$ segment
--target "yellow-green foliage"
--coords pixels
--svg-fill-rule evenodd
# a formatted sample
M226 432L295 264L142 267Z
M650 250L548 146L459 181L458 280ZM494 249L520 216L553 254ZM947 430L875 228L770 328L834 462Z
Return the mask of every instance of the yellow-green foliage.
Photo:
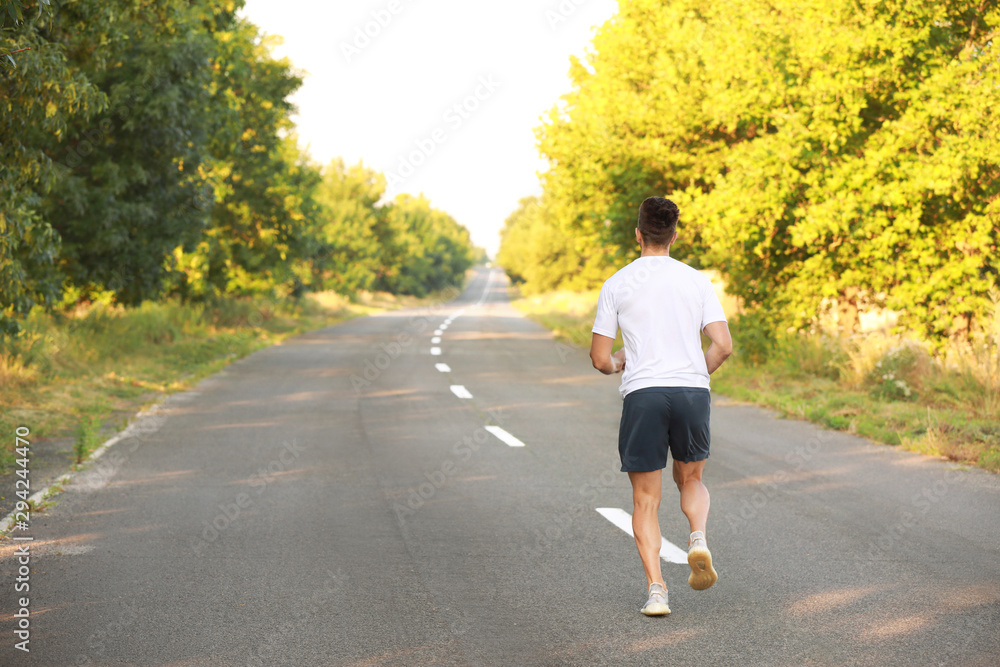
M529 291L584 281L591 288L637 251L633 235L638 204L648 195L670 196L681 206L680 240L671 254L696 266L720 269L746 310L757 310L775 327L809 328L831 308L840 308L849 330L858 311L877 306L898 312L900 327L938 345L949 336L970 334L990 313L989 291L1000 270L1000 124L996 103L1000 66L995 39L1000 22L998 3L945 3L932 0L622 0L618 14L599 30L587 58L571 66L573 89L538 130L541 153L550 161L537 211L513 222L504 243L517 243L519 251L502 253ZM596 272L587 259L603 252L612 261Z
M521 199L519 208L509 216L501 233L501 245L497 258L498 263L505 269L515 283L520 284L525 293L537 293L560 288L572 290L588 289L597 286L613 272L611 251L593 238L584 238L558 226L556 217L546 207L544 202L535 197Z

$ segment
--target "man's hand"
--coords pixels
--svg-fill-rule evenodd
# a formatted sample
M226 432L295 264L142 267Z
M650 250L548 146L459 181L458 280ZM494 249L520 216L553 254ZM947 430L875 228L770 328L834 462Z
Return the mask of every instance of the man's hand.
M613 355L611 353L615 340L604 335L593 333L592 344L590 355L594 366L598 370L604 374L608 375L620 372L624 369L625 363L625 353L623 348Z
M615 364L615 368L614 372L617 373L624 371L626 361L625 356L625 351L623 347L619 351L612 355L612 360Z

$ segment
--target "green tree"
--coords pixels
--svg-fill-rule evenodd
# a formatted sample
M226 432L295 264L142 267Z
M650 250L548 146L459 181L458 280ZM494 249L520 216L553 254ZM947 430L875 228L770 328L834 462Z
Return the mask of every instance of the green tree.
M746 306L785 326L807 326L835 303L850 312L866 306L885 306L902 312L904 325L938 338L970 325L986 308L988 287L997 280L999 152L993 99L998 89L995 39L1000 16L995 0L960 3L888 0L622 0L619 13L598 31L591 54L571 66L573 88L538 130L540 149L551 165L542 179L547 227L584 244L612 246L617 263L636 254L632 231L637 204L653 193L674 197L682 207L681 240L674 253L688 262L720 268ZM578 265L566 269L558 285L586 272L583 252ZM554 245L540 234L534 245Z
M17 321L36 304L51 304L59 298L62 279L55 266L60 248L60 237L40 212L44 198L58 179L59 170L45 149L49 137L63 137L72 123L87 120L107 107L107 97L84 76L69 66L63 45L50 39L52 12L43 4L0 0L0 54L29 49L10 58L0 58L0 333L12 334L19 330Z
M46 202L45 213L63 240L60 265L70 282L87 290L111 290L119 303L132 304L160 296L170 270L168 259L177 244L193 244L205 226L208 212L196 205L205 185L199 169L205 159L210 127L209 96L213 42L210 31L227 19L208 4L168 0L152 3L129 0L69 3L61 7L50 36L64 45L72 66L102 91L108 100L107 110L91 119L77 121L51 149L65 170Z
M995 2L968 6L928 2L864 3L817 3L814 12L788 11L788 22L772 39L783 46L781 64L795 83L785 94L792 106L771 111L772 132L727 150L723 166L707 187L688 190L689 211L702 222L709 261L725 269L732 286L748 303L771 313L777 322L799 327L813 323L822 311L839 302L853 328L859 307L885 306L901 312L903 325L938 340L956 331L957 317L968 325L987 308L987 292L996 275L998 164L997 119L990 102L996 90L996 57L991 34L999 21Z
M465 272L472 264L474 253L468 231L447 214L432 207L426 198L400 194L390 203L379 209L374 231L375 241L379 249L376 288L390 292L423 296L430 292L461 283Z
M320 172L295 145L289 97L301 84L301 76L292 70L289 61L273 59L270 45L255 26L241 18L229 15L212 31L216 53L206 69L211 73L211 95L207 112L211 121L204 175L211 187L209 224L194 248L188 249L176 244L175 256L183 276L175 290L188 297L202 297L214 294L249 294L277 289L284 293L299 292L311 281L309 220L319 214L315 194L320 182Z
M265 292L293 296L309 289L335 289L348 293L369 287L419 295L460 281L475 254L467 230L423 199L404 196L382 206L386 178L360 165L347 170L340 161L321 171L298 146L293 130L289 98L303 80L287 60L276 59L257 27L236 15L243 3L238 0L79 0L36 3L0 0L0 222L0 330L11 333L34 304L54 304L65 286L84 299L110 291L118 303L135 304L170 292L191 299Z
M352 294L358 290L372 288L375 284L381 250L376 235L380 213L376 208L385 191L386 179L383 175L360 164L348 168L341 159L333 160L322 172L322 181L317 193L317 200L323 208L313 235L318 243L314 257L314 284L321 288L332 289L344 294Z
M559 288L574 289L586 289L594 287L613 270L613 248L597 242L582 243L573 233L558 226L558 217L549 210L543 197L528 197L521 200L518 208L507 219L501 233L501 244L497 259L515 283L520 283L527 294Z

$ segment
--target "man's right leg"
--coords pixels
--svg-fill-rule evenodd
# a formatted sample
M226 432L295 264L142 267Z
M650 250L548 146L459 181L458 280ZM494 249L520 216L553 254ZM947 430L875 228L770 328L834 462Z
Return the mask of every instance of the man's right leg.
M712 557L705 538L705 530L710 503L709 492L700 479L706 460L687 463L680 462L674 459L673 476L681 495L681 508L689 520L691 532L688 554L688 561L692 571L689 577L689 585L696 590L705 590L716 583L718 576L712 564Z
M707 460L686 463L673 459L673 478L680 492L680 502L682 511L688 518L691 532L700 531L705 533L710 504L710 495L702 480L702 473Z

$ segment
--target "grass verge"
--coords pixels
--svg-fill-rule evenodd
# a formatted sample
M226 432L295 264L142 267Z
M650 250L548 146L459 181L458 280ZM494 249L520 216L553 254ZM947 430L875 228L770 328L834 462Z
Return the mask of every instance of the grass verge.
M948 354L932 356L917 343L878 333L849 340L797 335L777 336L762 334L749 319L731 321L735 350L733 357L712 376L712 390L732 398L771 408L788 417L808 420L829 428L849 432L883 443L1000 473L1000 340L974 348L948 350ZM589 349L598 292L558 292L515 298L514 307L552 331L565 343Z
M165 395L190 388L237 359L301 333L384 310L435 303L455 295L452 290L423 299L364 293L352 301L334 293L311 294L299 300L272 300L265 298L226 298L211 303L149 302L133 309L94 304L66 313L33 312L24 323L24 332L16 339L0 340L0 433L10 434L9 443L0 449L0 475L13 469L15 428L29 427L31 441L72 436L75 463L80 464L104 439L102 432L120 430L135 413Z

